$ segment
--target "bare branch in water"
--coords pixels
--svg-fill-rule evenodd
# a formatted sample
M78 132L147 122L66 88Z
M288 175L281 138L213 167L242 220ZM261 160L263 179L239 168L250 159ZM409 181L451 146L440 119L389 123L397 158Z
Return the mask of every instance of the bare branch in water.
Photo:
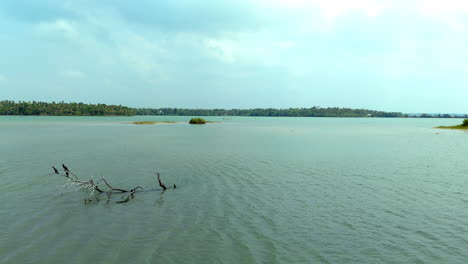
M121 197L125 199L115 203L124 203L128 201L133 198L138 189L145 189L140 185L130 190L112 187L107 180L103 178L96 182L91 178L90 180L79 180L77 176L73 173L63 164L61 165L64 169L64 173L60 174L58 170L53 166L54 172L52 175L54 174L62 176L66 178L68 182L63 187L68 187L77 186L78 188L91 190L91 192L85 200L85 204L86 203L94 200L88 197L93 195L95 191L99 193L107 193L109 199L112 192L116 191L120 192L127 193ZM159 185L165 191L167 188L161 179L160 174L156 172ZM107 186L108 190L103 189L99 187L99 183L103 182ZM174 183L173 187L175 190L176 186Z
M131 189L130 193L135 193L137 189L144 189L144 187L140 186L138 186L136 187L132 189Z
M111 189L111 191L113 190L123 192L129 192L126 190L117 188L113 188L103 177L100 181L102 181L106 184L109 189Z
M167 188L163 183L160 178L160 174L156 172L158 181L160 187L164 189L162 190L166 190Z

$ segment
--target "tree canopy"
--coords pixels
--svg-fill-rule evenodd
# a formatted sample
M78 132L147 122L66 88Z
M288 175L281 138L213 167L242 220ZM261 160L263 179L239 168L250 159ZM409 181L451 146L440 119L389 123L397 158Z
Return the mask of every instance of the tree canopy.
M123 115L128 116L135 115L135 110L131 108L119 105L94 104L74 103L64 103L63 101L58 103L54 102L50 103L33 101L31 102L0 101L0 115L39 115L62 116L94 116L117 115Z
M456 115L442 114L418 114L410 115L399 112L390 112L362 109L358 109L334 107L323 107L315 106L308 108L290 108L286 109L268 108L240 109L195 109L173 108L134 108L118 105L94 104L55 102L27 102L21 101L17 102L5 100L0 102L0 115L37 115L60 116L103 116L116 115L120 116L145 115L174 116L255 116L278 117L392 117L444 118L461 117Z
M315 106L310 108L292 108L286 109L266 108L244 109L191 109L169 108L159 108L155 109L147 108L142 108L136 109L136 115L165 115L188 116L262 116L285 117L403 117L403 114L398 112L386 112L362 109L340 108L336 107L330 108L324 108Z

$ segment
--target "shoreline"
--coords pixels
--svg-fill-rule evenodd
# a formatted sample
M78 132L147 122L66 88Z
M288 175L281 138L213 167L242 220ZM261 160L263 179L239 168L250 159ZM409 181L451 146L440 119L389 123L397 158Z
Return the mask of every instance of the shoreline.
M456 125L458 126L438 126L433 128L438 129L444 129L457 130L461 130L468 131L468 126Z

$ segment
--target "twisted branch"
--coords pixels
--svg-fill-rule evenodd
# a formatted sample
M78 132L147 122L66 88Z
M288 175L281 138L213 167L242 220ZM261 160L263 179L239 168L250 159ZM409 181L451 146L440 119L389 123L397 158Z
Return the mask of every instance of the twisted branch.
M127 193L121 197L125 199L115 203L124 203L128 201L133 198L138 189L143 189L145 188L139 185L132 189L128 190L119 188L115 188L111 186L107 180L103 178L96 182L92 178L89 180L79 180L77 176L69 170L66 166L62 164L64 171L63 173L59 173L58 169L52 165L54 171L51 175L55 174L67 178L67 182L64 186L72 186L76 185L80 188L92 190L89 196L93 195L96 190L99 193L106 193L110 196L114 191L125 193ZM159 185L165 191L167 188L160 178L160 174L156 172ZM101 189L98 184L102 182L107 186L108 190ZM91 201L93 199L85 198L85 202ZM174 190L176 186L174 183Z
M109 189L111 189L111 191L115 191L113 190L117 191L124 192L129 192L126 190L117 188L113 188L103 177L100 181L102 181L106 184Z
M160 178L160 174L156 172L158 181L160 187L164 189L162 190L166 190L167 188L163 183Z

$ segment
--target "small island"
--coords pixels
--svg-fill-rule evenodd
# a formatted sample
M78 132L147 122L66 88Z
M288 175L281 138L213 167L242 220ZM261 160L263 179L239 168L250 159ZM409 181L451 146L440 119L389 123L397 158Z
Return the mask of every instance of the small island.
M189 124L205 124L208 122L202 118L192 118L189 122Z
M462 123L462 124L454 126L439 126L435 128L444 129L453 129L464 130L468 130L468 119L464 119Z
M132 122L132 124L140 125L144 125L161 124L173 124L178 122L172 121L135 121L137 122Z
M200 124L215 123L220 123L222 122L208 121L202 118L192 118L189 122L189 124Z

